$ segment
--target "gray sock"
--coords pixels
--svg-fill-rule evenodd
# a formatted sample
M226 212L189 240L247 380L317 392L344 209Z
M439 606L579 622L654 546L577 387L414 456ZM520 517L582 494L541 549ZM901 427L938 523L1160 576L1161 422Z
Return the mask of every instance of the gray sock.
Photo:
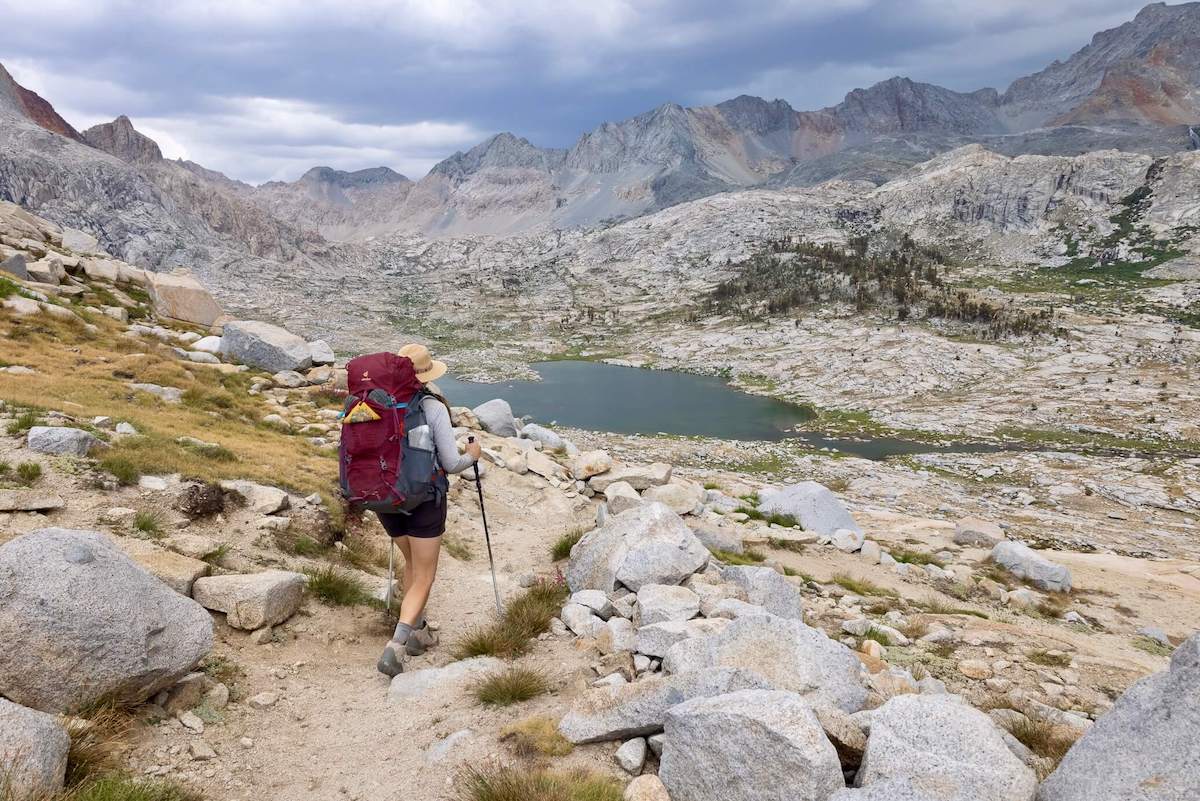
M396 627L392 640L398 643L406 643L413 629L413 627L403 622L399 622Z

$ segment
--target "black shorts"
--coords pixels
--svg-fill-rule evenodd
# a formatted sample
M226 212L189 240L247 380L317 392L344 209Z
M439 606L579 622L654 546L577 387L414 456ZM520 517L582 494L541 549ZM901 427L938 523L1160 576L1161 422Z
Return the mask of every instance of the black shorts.
M375 513L390 537L407 536L421 538L434 538L444 534L447 515L447 501L444 494L440 498L428 501L417 507L410 514L396 513Z

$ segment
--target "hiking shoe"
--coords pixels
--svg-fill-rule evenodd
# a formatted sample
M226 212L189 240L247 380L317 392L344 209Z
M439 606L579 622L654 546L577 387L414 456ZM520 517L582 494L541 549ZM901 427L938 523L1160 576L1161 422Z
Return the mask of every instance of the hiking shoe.
M377 663L377 670L390 678L392 678L404 672L405 650L405 644L389 641Z
M407 655L412 656L420 656L430 647L436 646L439 640L437 635L428 624L419 629L415 630L411 632L407 640L405 647Z

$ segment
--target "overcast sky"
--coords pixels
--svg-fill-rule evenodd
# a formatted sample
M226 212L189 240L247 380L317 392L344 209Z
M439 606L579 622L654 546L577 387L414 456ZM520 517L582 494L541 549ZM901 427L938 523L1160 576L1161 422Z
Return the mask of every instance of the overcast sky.
M717 102L744 93L784 99L802 110L838 103L848 91L898 74L964 91L1006 84L1086 45L1093 33L1131 19L1143 3L1122 0L682 0L454 0L0 0L0 19L8 33L0 44L0 60L20 83L46 97L68 121L81 129L125 113L171 157L185 157L245 181L292 180L314 164L353 169L384 164L417 179L441 158L505 129L545 146L565 147L602 121L626 118L668 101L689 105Z

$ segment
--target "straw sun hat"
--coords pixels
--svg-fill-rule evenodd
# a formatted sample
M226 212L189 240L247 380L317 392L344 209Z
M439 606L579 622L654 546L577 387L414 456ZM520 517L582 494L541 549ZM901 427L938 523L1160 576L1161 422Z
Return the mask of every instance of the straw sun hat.
M447 366L444 362L434 359L426 346L414 343L405 345L398 351L398 355L406 357L412 361L416 374L417 379L423 383L429 383L444 375L447 371Z

